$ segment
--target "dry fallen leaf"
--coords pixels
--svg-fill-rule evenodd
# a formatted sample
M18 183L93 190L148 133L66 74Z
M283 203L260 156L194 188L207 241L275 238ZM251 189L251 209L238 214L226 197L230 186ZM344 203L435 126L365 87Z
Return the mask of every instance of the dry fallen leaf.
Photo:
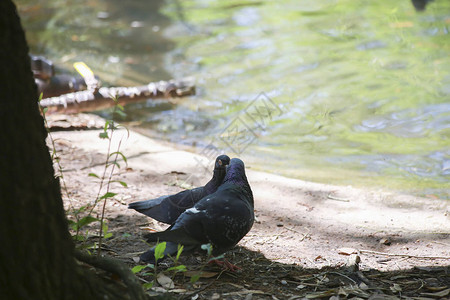
M448 288L448 289L440 291L441 292L429 293L421 293L421 295L426 296L441 298L442 296L442 298L447 296L450 295L450 288Z
M163 287L167 289L172 289L175 287L174 283L171 278L170 278L162 273L159 273L157 276L157 282Z

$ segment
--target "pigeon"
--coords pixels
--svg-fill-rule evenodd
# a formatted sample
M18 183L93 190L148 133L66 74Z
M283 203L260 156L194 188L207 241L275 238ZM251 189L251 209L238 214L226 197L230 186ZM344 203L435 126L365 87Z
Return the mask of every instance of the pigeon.
M201 199L206 196L215 192L222 182L226 173L226 168L230 162L230 158L226 155L219 155L216 159L212 178L205 186L183 191L173 195L167 195L154 199L135 202L129 204L128 208L133 209L158 221L172 225L185 210L190 208Z
M212 255L215 257L233 248L251 229L254 221L254 204L253 195L245 174L245 167L243 161L237 158L232 158L228 167L227 172L222 184L216 192L204 197L196 203L193 207L188 209L179 216L175 223L166 230L161 232L152 233L145 236L148 242L166 241L166 247L163 255L173 255L177 253L179 243L184 246L183 252L188 252L197 249L206 243L212 245ZM140 260L146 262L155 263L154 252L154 247L140 256Z
M434 1L432 0L412 0L412 3L416 10L419 11L424 11L428 3Z

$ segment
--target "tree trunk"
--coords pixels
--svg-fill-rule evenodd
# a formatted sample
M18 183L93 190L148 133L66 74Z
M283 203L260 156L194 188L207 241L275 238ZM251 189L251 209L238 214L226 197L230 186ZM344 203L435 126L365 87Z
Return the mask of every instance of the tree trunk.
M45 142L46 134L43 121L38 109L37 94L28 54L28 48L15 5L9 0L0 0L0 193L0 299L125 299L123 292L116 296L113 290L117 290L96 277L90 270L81 266L74 258L74 245L68 232L58 180L54 176L51 159Z

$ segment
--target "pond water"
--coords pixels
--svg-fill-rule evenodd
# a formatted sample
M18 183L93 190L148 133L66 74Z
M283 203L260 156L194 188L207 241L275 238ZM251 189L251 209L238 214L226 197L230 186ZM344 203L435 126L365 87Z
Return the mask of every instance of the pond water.
M136 85L153 81L192 76L196 81L198 95L173 102L151 100L126 106L127 117L122 121L136 127L147 135L194 147L194 151L212 156L221 150L244 159L252 168L317 182L388 188L408 193L449 199L450 193L450 1L433 1L422 14L415 11L410 1L353 1L347 0L293 1L227 1L209 0L175 1L21 0L17 2L32 52L45 55L67 70L71 70L73 62L82 60L87 63L106 85Z

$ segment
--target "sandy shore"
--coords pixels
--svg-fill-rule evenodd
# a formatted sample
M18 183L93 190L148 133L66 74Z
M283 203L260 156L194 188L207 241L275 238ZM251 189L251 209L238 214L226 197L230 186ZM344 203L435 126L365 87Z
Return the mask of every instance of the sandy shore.
M347 257L338 250L344 247L359 251L362 268L375 268L381 270L391 270L421 266L450 265L450 202L438 199L428 199L403 195L385 191L356 189L350 186L336 186L307 182L252 170L251 165L247 165L247 175L255 197L255 209L257 220L252 230L239 244L247 249L260 252L269 259L288 264L295 264L307 267L339 266L346 263ZM129 188L124 188L117 184L113 186L113 191L118 193L114 201L110 201L107 206L110 230L124 232L135 232L138 236L140 225L145 224L158 230L165 227L126 208L127 203L177 192L189 185L203 185L211 177L212 163L209 158L181 150L176 146L148 138L131 130L128 139L125 129L115 132L111 152L115 152L121 139L120 149L127 158L127 168L123 162L115 178L126 182ZM73 206L95 199L99 183L92 177L87 176L90 171L101 175L108 145L107 140L98 139L99 130L61 131L52 133L64 169L64 176ZM145 245L136 237L136 241L116 251L125 258L145 249Z

